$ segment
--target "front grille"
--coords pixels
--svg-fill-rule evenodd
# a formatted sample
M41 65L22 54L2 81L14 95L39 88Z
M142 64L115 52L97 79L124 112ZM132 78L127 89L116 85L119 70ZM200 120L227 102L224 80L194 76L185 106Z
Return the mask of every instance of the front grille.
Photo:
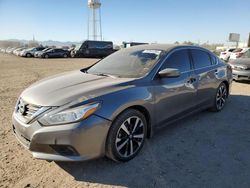
M34 118L37 115L38 111L43 107L32 104L30 104L26 102L22 99L20 98L17 104L16 109L16 113L17 113L19 117L21 117L24 122L27 122Z

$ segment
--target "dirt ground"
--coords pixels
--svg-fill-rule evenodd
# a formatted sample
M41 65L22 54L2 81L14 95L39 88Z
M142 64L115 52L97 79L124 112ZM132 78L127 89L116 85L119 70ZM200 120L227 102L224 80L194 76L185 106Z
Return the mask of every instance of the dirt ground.
M202 112L158 131L152 139L146 141L145 146L137 158L127 163L118 164L104 158L87 162L68 163L64 162L50 162L33 159L31 154L19 144L12 133L11 117L17 98L23 90L32 83L47 76L66 71L83 68L97 61L93 59L55 59L51 60L35 59L28 59L16 57L4 54L0 54L0 187L114 187L118 186L125 187L167 187L171 188L180 187L213 187L242 188L250 187L250 83L233 83L232 94L224 110L220 113Z

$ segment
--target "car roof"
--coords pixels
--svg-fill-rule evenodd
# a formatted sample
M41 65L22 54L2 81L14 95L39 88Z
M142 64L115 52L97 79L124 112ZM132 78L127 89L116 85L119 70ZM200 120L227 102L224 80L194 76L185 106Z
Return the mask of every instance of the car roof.
M145 45L141 45L135 46L128 48L125 49L128 50L134 51L141 50L154 50L169 51L176 48L193 48L202 49L208 51L210 51L206 49L198 46L189 45L185 45L171 44L147 44Z

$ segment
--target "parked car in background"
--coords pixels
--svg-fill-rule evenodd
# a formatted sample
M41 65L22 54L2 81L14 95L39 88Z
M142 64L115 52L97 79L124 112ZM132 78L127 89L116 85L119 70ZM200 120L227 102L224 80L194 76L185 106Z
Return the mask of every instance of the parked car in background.
M5 48L1 48L1 53L5 53L6 48L5 50Z
M220 59L224 60L225 61L229 61L231 53L237 48L228 48L228 49L220 53Z
M22 51L26 49L25 47L20 47L22 48L18 48L15 50L13 52L14 55L19 56L19 55L21 52Z
M56 49L51 49L47 51L41 53L40 57L43 58L66 58L70 57L70 52L67 50L66 50L59 48L54 48Z
M231 53L229 61L234 60L238 58L239 58L245 54L243 53L246 53L250 48L243 48L241 49L242 48L238 49L235 50Z
M14 53L12 52L18 48L16 47L11 47L13 48L8 48L6 51L6 53L10 54Z
M230 66L232 67L233 73L233 79L237 81L244 80L250 80L250 50L246 51L241 57L235 60L229 62Z
M96 41L86 40L86 41L76 47L75 48L75 49L71 51L71 56L74 57L89 57L102 58L107 56L111 54L115 51L117 51L113 49L113 42L107 41Z
M34 57L34 53L38 51L40 51L46 48L42 47L37 47L35 48L30 48L22 51L20 55L20 56L25 57Z
M34 57L41 57L42 54L47 51L51 50L53 48L46 48L40 51L38 51L34 53Z
M14 132L18 140L31 151L34 157L39 159L69 161L81 161L106 156L115 161L128 161L134 158L142 149L145 139L151 137L155 129L171 123L199 111L207 109L218 112L224 108L230 92L232 77L231 67L220 60L212 53L206 49L194 46L164 45L142 45L121 50L103 59L90 67L80 70L73 71L48 78L33 84L22 93L17 102L12 119Z
M8 53L11 48L12 47L8 47L5 49L5 53Z

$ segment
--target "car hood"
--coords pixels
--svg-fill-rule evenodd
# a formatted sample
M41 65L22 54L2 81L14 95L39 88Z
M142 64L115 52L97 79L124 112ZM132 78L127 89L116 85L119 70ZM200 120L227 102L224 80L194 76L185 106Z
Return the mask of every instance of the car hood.
M84 73L79 70L75 71L64 73L44 79L35 83L29 87L21 94L21 98L26 102L40 106L60 106L78 99L83 98L86 100L100 96L109 93L120 90L125 88L132 87L128 82L134 80L130 78L118 78L102 76L93 75Z
M231 62L230 63L230 64L235 65L243 65L248 67L249 69L250 67L250 58L240 58Z

